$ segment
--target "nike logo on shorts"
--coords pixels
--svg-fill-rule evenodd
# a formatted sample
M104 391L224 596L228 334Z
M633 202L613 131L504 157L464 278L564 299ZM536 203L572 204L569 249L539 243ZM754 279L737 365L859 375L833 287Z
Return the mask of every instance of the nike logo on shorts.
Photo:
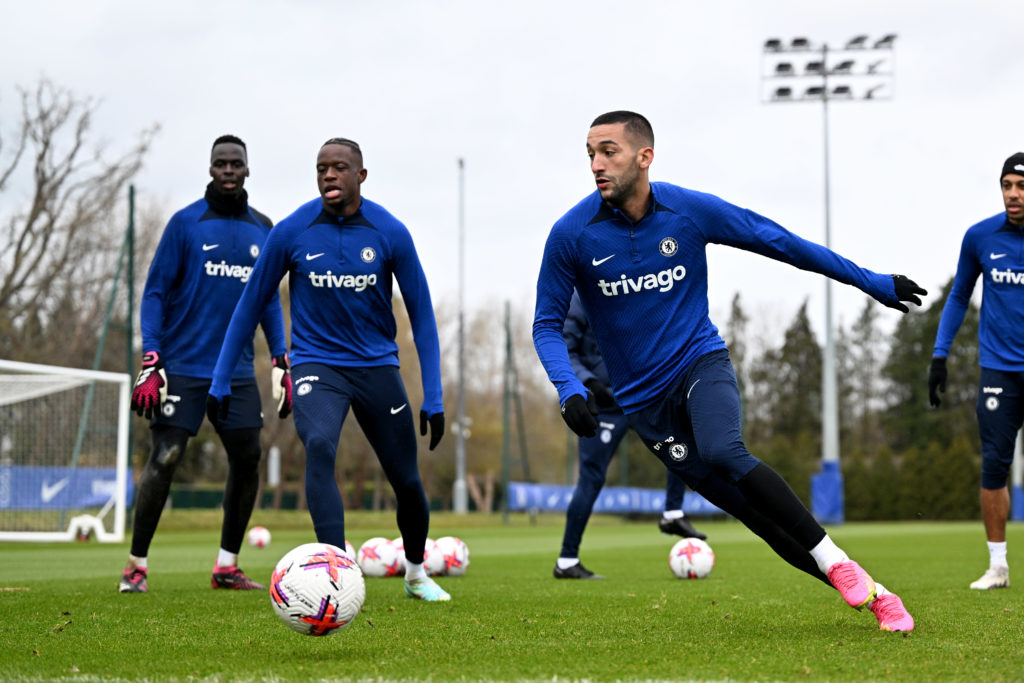
M394 415L399 413L408 405L406 404L402 404L402 405L396 408L392 407L390 410L391 414Z

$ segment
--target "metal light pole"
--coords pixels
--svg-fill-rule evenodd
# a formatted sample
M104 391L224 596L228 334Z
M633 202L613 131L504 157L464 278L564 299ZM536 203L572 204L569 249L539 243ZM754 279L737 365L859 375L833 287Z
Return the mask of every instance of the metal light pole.
M830 101L875 101L891 99L892 91L894 34L889 34L870 44L866 35L855 36L840 48L832 48L826 43L815 45L805 37L794 38L788 44L779 39L769 39L764 43L762 74L762 101L769 103L798 102L822 102L823 120L824 178L824 220L825 246L831 249L831 218L829 132L828 110ZM831 278L825 278L825 345L822 373L823 404L822 409L822 472L812 478L812 511L822 523L840 523L844 520L843 486L839 460L839 432L835 337Z
M455 479L453 485L453 509L455 513L464 514L468 511L466 473L465 428L466 424L465 409L464 352L465 339L464 324L465 315L464 308L464 239L465 235L464 214L464 159L458 158L459 178L458 186L459 198L458 221L458 261L459 265L458 282L458 388L456 420L453 430L456 438L455 453Z

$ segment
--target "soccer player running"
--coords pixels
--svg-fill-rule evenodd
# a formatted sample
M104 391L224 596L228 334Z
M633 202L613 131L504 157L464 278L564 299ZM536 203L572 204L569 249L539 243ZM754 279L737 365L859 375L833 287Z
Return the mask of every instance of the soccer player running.
M210 350L219 348L232 313L273 223L249 205L244 183L249 174L246 144L239 138L226 134L213 142L206 196L175 213L165 228L150 267L141 302L140 319L144 355L141 370L131 398L132 408L151 420L152 450L138 481L130 556L118 587L121 593L147 592L148 551L169 493L172 477L190 438L196 434L202 422L215 359ZM212 588L263 589L238 567L238 553L257 497L262 408L253 368L253 336L251 331L226 375L236 399L225 419L215 426L228 457L228 474L224 493L221 546L211 577ZM257 313L272 355L274 395L282 418L290 411L291 385L287 370L286 342L280 301L275 291Z
M598 116L589 130L586 146L597 188L555 223L547 239L539 277L533 334L537 354L558 391L563 419L579 436L591 437L597 428L589 393L572 370L561 331L574 286L578 292L606 362L618 403L647 447L692 489L751 528L788 562L835 587L852 608L870 607L882 630L911 631L914 622L899 597L885 589L833 541L777 472L748 452L742 440L739 391L728 351L708 315L706 244L717 243L748 250L858 287L883 304L907 312L902 300L917 303L925 291L903 276L882 275L861 268L829 250L794 235L768 219L711 195L648 179L655 139L649 122L638 113L619 111Z
M980 578L970 584L970 589L983 590L1009 587L1009 569L1007 559L1006 526L1010 503L1007 481L1013 460L1016 436L1024 421L1024 153L1018 152L1005 161L1001 171L1000 182L1005 210L970 227L963 239L954 281L941 315L928 377L929 398L933 408L942 404L937 392L946 390L948 354L966 313L977 278L983 276L983 301L980 314L979 337L980 380L976 410L982 454L980 501L990 559L989 568Z
M292 361L295 380L294 424L306 451L305 491L318 541L345 548L344 506L334 478L337 447L343 423L350 406L397 497L397 523L403 537L406 559L405 592L411 597L431 601L449 601L450 596L425 574L423 560L430 511L417 466L417 444L413 415L399 371L397 329L392 307L393 280L397 280L407 308L420 361L424 398L419 415L421 435L430 430L429 450L434 450L444 432L439 341L428 285L408 229L382 206L360 196L367 173L359 144L345 138L333 138L322 144L315 163L320 197L302 205L274 228L234 313L218 359L208 401L208 412L214 419L235 402L227 379L245 340L251 335L261 310L273 296L283 275L289 274Z
M573 369L579 379L590 392L597 406L598 433L590 437L579 437L578 442L579 476L568 507L561 551L553 571L554 577L561 579L603 579L604 577L589 570L579 561L579 548L584 531L597 498L604 485L609 463L629 428L629 423L615 399L607 369L577 293L574 292L562 332ZM682 509L685 493L685 483L668 470L667 477L665 508L658 527L665 533L706 540L707 536L694 528L685 517Z

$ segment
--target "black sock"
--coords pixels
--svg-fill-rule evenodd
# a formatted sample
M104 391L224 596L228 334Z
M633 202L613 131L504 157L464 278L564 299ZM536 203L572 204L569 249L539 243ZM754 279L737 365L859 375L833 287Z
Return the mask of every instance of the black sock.
M228 455L229 469L225 489L223 506L224 516L222 525L221 548L236 555L239 551L254 507L259 486L258 466L261 457L260 432L258 428L249 429L229 430L222 432L220 436Z
M769 466L762 462L741 479L735 483L753 508L783 529L808 551L815 547L826 535L825 531L799 499L785 480Z

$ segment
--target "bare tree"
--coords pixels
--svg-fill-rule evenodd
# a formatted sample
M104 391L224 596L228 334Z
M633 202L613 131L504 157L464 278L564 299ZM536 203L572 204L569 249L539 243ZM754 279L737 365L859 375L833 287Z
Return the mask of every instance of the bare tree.
M82 366L91 363L124 232L125 214L122 209L126 186L139 169L158 126L142 131L126 152L111 161L104 157L103 142L93 140L92 126L97 104L43 78L33 89L20 88L20 117L10 137L0 130L0 244L0 356L22 360Z

